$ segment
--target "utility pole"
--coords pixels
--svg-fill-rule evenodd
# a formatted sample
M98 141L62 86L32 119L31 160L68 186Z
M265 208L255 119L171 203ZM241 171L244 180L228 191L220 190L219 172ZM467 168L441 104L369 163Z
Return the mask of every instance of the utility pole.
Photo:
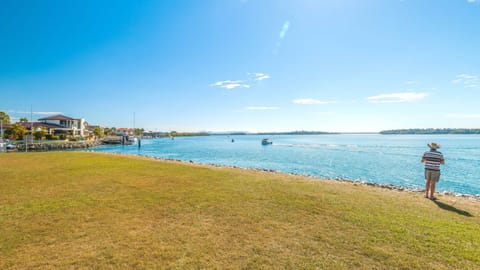
M0 136L0 141L4 142L3 141L4 136L3 125L3 117L1 117L0 120L0 134L1 138Z
M3 144L4 139L2 138L4 138L3 123L3 117L0 117L0 142L2 142Z
M28 131L27 133L24 137L25 152L28 152L28 142L31 137L33 143L33 122L32 118L33 118L32 106L31 104L30 123L30 136L28 135Z
M3 117L0 117L0 140L2 147L0 147L0 152L7 151L5 150L6 148L6 144L5 146L4 141L3 137L4 139L3 124Z

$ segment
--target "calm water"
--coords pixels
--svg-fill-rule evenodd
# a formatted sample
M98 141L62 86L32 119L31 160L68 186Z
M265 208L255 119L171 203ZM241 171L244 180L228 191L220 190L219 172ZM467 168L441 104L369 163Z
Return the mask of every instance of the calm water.
M262 146L260 142L263 136L250 135L232 136L181 137L172 140L167 138L148 140L143 140L140 150L137 146L102 146L93 151L136 154L213 164L228 165L250 168L270 169L284 172L332 178L340 178L396 185L414 188L424 188L423 165L420 160L428 142L434 141L441 144L446 163L442 168L442 177L437 189L441 191L449 191L459 193L480 194L480 136L472 135L409 135L344 134L340 135L282 135L268 136L274 145ZM231 142L232 137L236 142Z

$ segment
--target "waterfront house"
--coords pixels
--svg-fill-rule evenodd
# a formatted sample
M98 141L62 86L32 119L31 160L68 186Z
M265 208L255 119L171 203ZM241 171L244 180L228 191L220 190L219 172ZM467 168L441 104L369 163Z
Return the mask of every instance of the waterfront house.
M119 136L128 136L135 135L135 129L131 128L116 128L116 135Z
M39 123L33 126L46 127L50 134L69 134L75 136L85 137L88 133L87 127L88 123L83 119L77 119L62 115L55 115L47 117L38 119Z

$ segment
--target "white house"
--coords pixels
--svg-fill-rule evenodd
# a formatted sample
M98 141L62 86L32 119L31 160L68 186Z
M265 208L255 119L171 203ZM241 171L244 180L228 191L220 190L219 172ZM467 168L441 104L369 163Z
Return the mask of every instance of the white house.
M87 133L87 127L88 125L85 119L75 119L67 116L61 115L55 115L53 116L46 117L37 120L41 122L41 123L48 124L51 126L57 126L53 128L55 133L70 133L74 136L79 136L84 137Z

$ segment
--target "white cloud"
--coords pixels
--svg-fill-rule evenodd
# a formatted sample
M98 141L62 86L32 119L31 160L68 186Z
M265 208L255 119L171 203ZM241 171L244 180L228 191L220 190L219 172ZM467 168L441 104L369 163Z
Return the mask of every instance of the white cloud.
M452 83L457 84L462 84L467 88L473 88L480 87L480 75L462 74L456 76L456 79L452 80Z
M220 81L210 84L210 86L224 88L229 90L237 88L248 88L252 87L250 85L245 83L241 80L227 80L223 81Z
M395 103L410 102L414 102L422 99L428 96L429 95L428 93L408 92L402 92L400 93L383 94L379 95L373 96L367 98L368 101L374 103Z
M54 115L63 114L63 112L33 112L33 114L38 115Z
M7 113L18 114L23 114L44 115L54 115L63 114L63 112L59 112L37 111L35 112L25 111L7 110Z
M480 119L480 114L447 114L446 116L447 118L460 119Z
M325 101L314 99L308 98L304 98L302 99L297 99L293 100L293 103L297 104L306 105L315 105L324 104L333 103L329 101Z
M218 81L211 84L209 85L212 87L217 87L227 89L229 90L237 88L250 88L254 86L255 86L255 82L271 78L269 77L271 76L265 73L247 73L248 78L245 80L230 80Z
M281 44L281 42L285 37L290 27L290 23L288 20L283 23L282 28L279 34L279 37L272 52L272 53L276 55L279 51Z
M480 3L480 0L467 0L468 3Z
M278 107L264 106L251 106L243 108L246 110L258 110L256 111L261 110L276 110L280 109Z
M285 21L282 27L282 29L279 35L279 38L282 39L284 38L286 34L289 29L290 25L290 22L289 21Z
M268 74L264 73L253 73L253 78L255 81L259 81L270 78L270 76Z

